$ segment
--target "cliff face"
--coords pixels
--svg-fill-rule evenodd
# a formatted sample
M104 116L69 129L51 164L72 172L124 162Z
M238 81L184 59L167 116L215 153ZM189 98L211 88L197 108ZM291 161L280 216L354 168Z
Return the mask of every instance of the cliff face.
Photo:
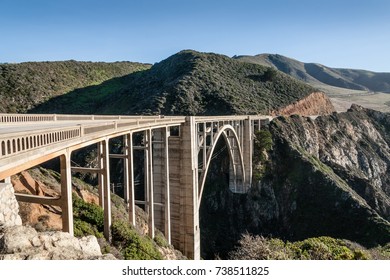
M320 92L314 92L309 95L289 105L271 113L273 115L278 116L285 115L283 116L296 114L304 116L308 116L329 114L335 111L335 109L329 99L324 93Z
M348 112L319 117L314 120L301 116L280 117L273 120L269 127L273 140L273 147L265 164L265 175L255 183L247 194L243 195L232 194L221 184L211 182L203 198L201 208L201 227L201 234L205 233L203 247L210 251L210 246L223 257L241 234L247 231L254 234L268 235L294 241L317 236L327 236L352 240L368 247L390 242L390 115L366 109L353 105ZM219 222L223 229L219 231L206 224L212 219ZM224 244L218 244L217 239L227 240Z
M274 127L278 133L289 140L291 144L304 149L309 154L328 166L370 204L371 207L385 218L389 219L390 176L389 172L390 162L390 118L389 114L384 114L353 105L349 112L331 116L321 117L312 122L306 119L295 117L286 122L281 120Z

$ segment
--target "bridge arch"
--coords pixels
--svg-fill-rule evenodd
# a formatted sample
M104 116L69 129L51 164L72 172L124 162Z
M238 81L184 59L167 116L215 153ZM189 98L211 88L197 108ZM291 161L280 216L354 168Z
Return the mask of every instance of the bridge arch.
M236 131L232 125L226 124L219 128L218 132L213 136L212 146L208 149L206 157L204 161L204 167L200 175L199 180L199 190L198 205L198 209L200 208L203 191L207 176L208 171L216 145L221 136L224 138L226 145L228 149L229 160L232 167L233 174L230 174L230 176L234 176L236 180L239 175L243 185L245 181L245 169L243 156L242 149L238 135ZM235 168L238 164L239 169ZM204 138L203 141L207 141Z

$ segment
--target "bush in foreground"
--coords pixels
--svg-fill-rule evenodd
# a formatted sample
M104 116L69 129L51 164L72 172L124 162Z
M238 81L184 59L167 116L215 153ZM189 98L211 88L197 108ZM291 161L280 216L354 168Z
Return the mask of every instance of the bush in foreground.
M279 239L273 238L265 238L261 236L253 236L249 234L244 234L240 240L237 248L229 254L230 259L247 260L286 260L290 259L301 260L362 260L371 259L372 257L369 251L359 246L352 246L353 244L349 241L327 237L317 237L295 242L285 242Z

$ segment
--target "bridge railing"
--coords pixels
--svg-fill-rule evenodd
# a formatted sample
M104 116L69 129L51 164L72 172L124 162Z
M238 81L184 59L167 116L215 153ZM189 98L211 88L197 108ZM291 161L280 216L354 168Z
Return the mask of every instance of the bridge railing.
M130 116L120 115L74 115L52 114L0 114L0 123L7 124L11 124L29 122L39 122L62 121L76 121L99 120L132 120L137 119L142 120L147 120L162 119L165 117L161 115L151 116L142 116L134 115Z
M61 142L108 131L119 131L137 129L143 129L152 128L161 125L171 126L178 125L186 120L184 117L154 118L148 116L147 118L138 118L140 119L128 118L119 120L109 121L102 123L95 124L91 123L74 125L61 128L47 128L49 129L20 132L7 133L0 135L0 158L10 156L33 149L39 148Z
M51 114L47 115L48 114L43 115L33 114L0 114L0 123L10 123L29 122L35 122L50 121L54 121L55 119L55 115Z
M80 137L81 133L80 126L74 126L72 127L68 127L60 130L56 129L46 129L43 131L35 131L27 133L14 133L10 135L0 135L0 157L4 157L8 156L22 152L64 141L74 138Z

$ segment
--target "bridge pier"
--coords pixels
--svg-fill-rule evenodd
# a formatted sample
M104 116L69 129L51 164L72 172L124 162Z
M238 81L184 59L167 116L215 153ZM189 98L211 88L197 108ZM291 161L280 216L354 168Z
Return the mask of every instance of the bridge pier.
M110 185L110 177L109 154L109 137L99 143L99 147L100 165L101 171L99 174L99 201L103 204L104 218L104 235L107 240L111 239L110 233L110 229L112 221L111 214L111 208Z
M247 190L251 187L252 183L252 167L253 145L253 133L252 122L249 116L248 118L244 120L242 132L243 133L242 138L243 143L242 148L243 157L244 163L245 180L244 184Z
M124 151L125 155L124 160L124 198L125 202L128 206L129 217L129 221L134 227L136 223L135 212L135 204L134 181L134 174L133 151L133 146L132 133L128 133L130 134L125 135L123 140L124 142Z
M146 147L145 153L146 173L147 180L146 181L146 189L145 193L146 197L146 208L148 216L148 231L149 237L154 238L155 236L155 221L154 216L155 218L154 203L154 184L153 161L153 151L152 134L152 130L148 129L145 133Z
M169 244L171 244L171 225L170 202L170 192L169 159L168 143L169 135L169 128L165 127L153 130L153 160L154 182L154 191L155 213L155 224L158 229L162 230Z
M67 151L66 153L60 156L60 162L61 184L61 191L60 206L62 210L62 231L68 232L72 235L74 235L73 216L72 192L72 185L70 153Z
M174 246L184 253L183 254L192 259L200 259L200 233L199 224L198 201L198 158L196 142L197 133L194 117L186 117L186 122L180 127L180 137L171 137L169 143L169 153L171 201L171 218L172 242Z

